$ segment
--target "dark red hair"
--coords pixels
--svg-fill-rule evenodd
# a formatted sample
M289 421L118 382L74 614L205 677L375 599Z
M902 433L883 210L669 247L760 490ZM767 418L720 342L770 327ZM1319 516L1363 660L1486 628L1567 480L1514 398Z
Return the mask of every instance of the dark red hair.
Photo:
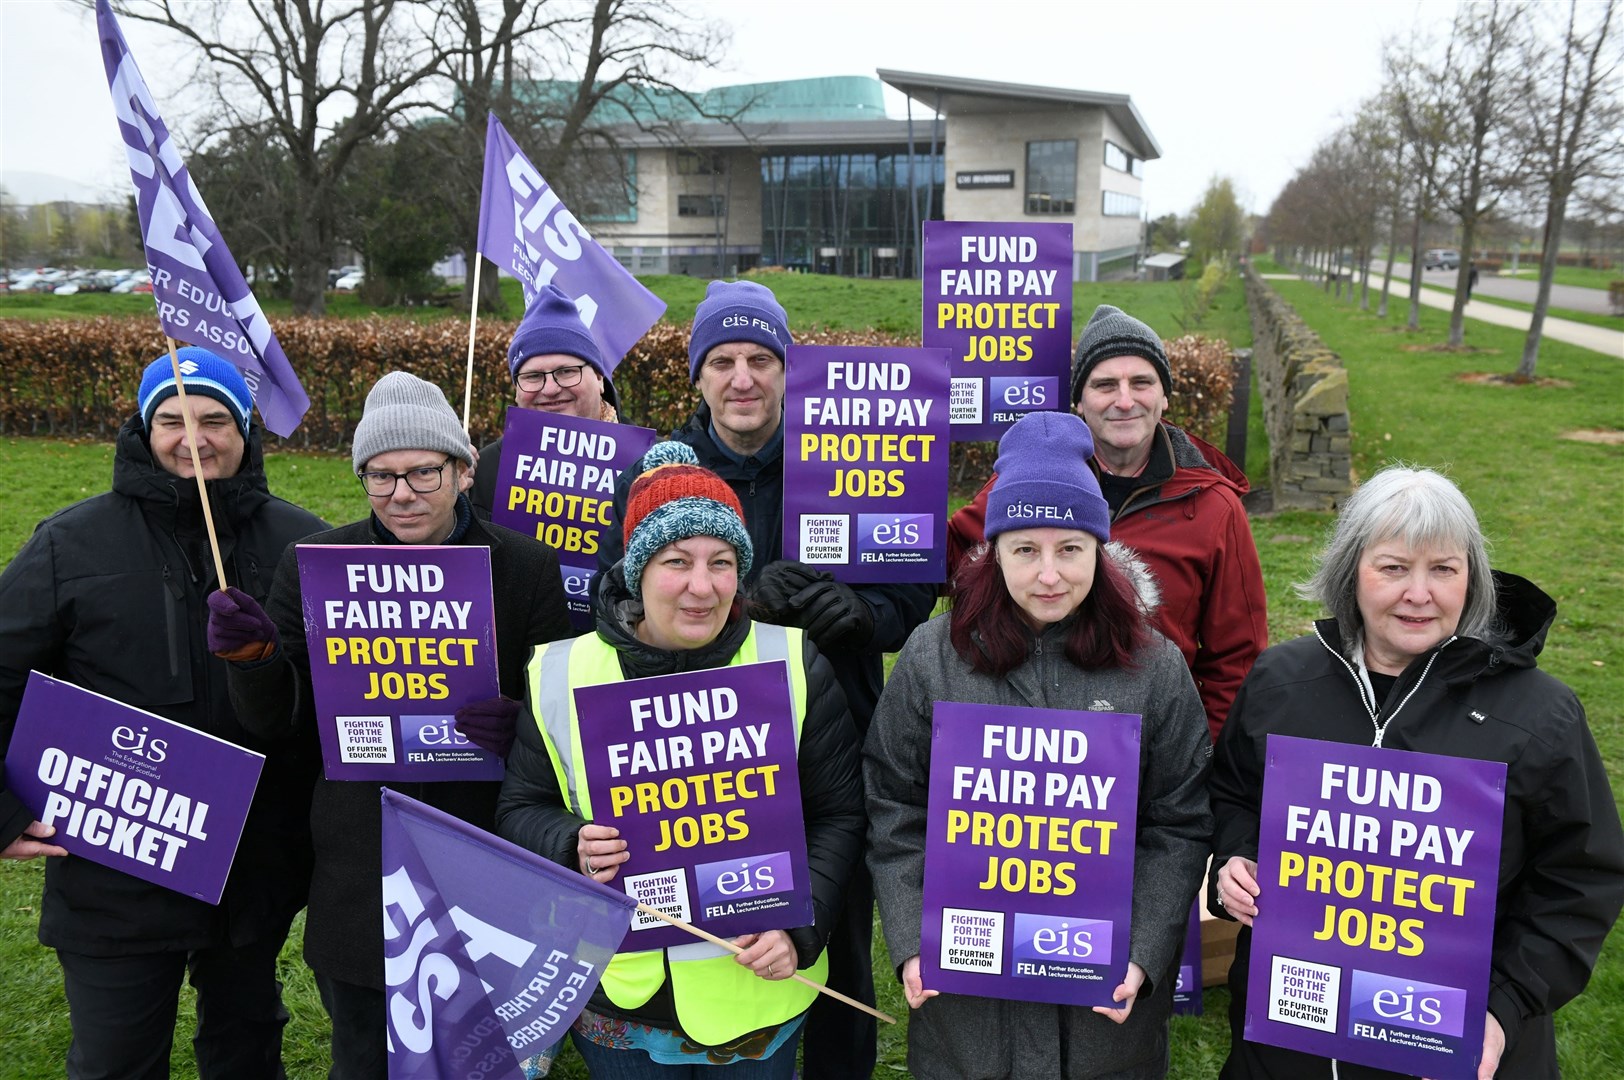
M952 583L953 605L950 616L950 638L958 655L978 673L1002 676L1026 663L1033 634L1030 625L1006 586L1003 574L990 545L964 562ZM1132 667L1134 655L1149 642L1150 626L1138 605L1133 585L1100 546L1096 550L1096 568L1092 586L1080 605L1077 616L1065 638L1065 656L1075 666L1083 670Z

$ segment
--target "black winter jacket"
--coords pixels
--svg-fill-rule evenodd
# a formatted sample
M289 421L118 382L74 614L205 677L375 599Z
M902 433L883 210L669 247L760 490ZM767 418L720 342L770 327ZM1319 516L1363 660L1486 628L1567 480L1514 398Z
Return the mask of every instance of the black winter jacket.
M796 948L798 968L812 964L823 949L841 907L845 886L859 859L866 824L859 774L859 747L845 701L828 663L809 639L804 637L807 711L799 744L797 766L802 801L814 912L814 926L785 928ZM530 708L521 717L497 809L497 832L505 838L575 871L577 835L585 820L565 809L556 773ZM738 651L753 625L748 618L733 618L709 647L673 652L650 646L636 637L634 628L642 613L640 603L628 595L619 568L594 578L597 634L617 650L623 675L629 679L725 666ZM600 989L593 994L592 1010L667 1029L679 1027L668 983L633 1015L612 1003Z
M218 907L74 856L47 859L39 936L42 944L98 957L187 950L226 942L240 945L282 933L304 902L310 874L310 842L305 813L318 760L292 743L253 737L240 725L227 697L225 665L206 649L207 594L218 587L194 480L166 472L154 463L140 418L131 416L118 433L111 491L83 500L43 520L0 578L0 753L8 747L30 667L266 755L266 761L228 882ZM319 518L268 493L259 431L254 428L237 475L208 482L212 512L229 583L261 600L267 595L275 561L289 542L326 527ZM0 782L0 848L14 840L34 818Z
M1535 667L1555 613L1555 603L1525 578L1495 573L1501 619L1509 631L1505 642L1452 638L1410 663L1373 719L1363 702L1360 685L1344 654L1339 626L1331 619L1317 622L1315 633L1266 650L1243 685L1216 747L1211 790L1216 832L1209 888L1216 890L1217 869L1232 855L1256 859L1266 738L1271 732L1369 746L1378 720L1385 723L1383 747L1505 762L1508 769L1488 1007L1505 1032L1507 1043L1497 1075L1516 1079L1558 1076L1552 1013L1582 991L1624 899L1624 835L1605 769L1578 699L1568 687ZM1230 974L1232 1046L1224 1077L1331 1077L1329 1060L1242 1040L1251 931L1242 928ZM1340 1062L1340 1080L1392 1076L1386 1072Z
M352 984L384 990L382 925L380 782L330 781L318 778L309 813L315 848L315 864L305 933L304 956L313 971ZM518 533L474 519L459 544L490 547L495 608L499 682L502 694L520 701L524 695L524 663L532 645L570 636L559 566L554 550ZM271 661L255 665L231 664L230 691L245 725L260 732L296 735L311 747L319 746L303 618L296 549L290 546L282 556L266 610L278 628L281 647ZM487 830L492 829L499 783L492 781L453 781L429 783L390 782L390 787ZM371 518L307 538L307 543L342 545L381 542Z
M936 587L922 584L865 584L852 587L870 609L874 628L869 640L824 653L845 695L860 740L865 736L884 682L882 653L899 651L915 629L930 617L936 601ZM783 547L783 454L740 466L718 448L710 433L711 412L703 402L685 424L672 433L671 439L692 446L700 464L727 482L741 501L754 552L753 566L745 582L745 593L767 564L781 558ZM607 570L623 556L623 524L627 493L635 477L629 468L622 473L614 501L613 522L599 551L599 571Z

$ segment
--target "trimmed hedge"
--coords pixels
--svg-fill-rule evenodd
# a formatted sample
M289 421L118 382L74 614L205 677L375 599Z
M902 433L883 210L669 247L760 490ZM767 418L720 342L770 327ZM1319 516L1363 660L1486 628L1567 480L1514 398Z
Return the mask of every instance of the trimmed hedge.
M0 319L0 363L6 392L0 403L0 433L108 440L134 408L141 371L166 348L163 337L151 317L101 317L85 321ZM339 452L347 451L368 390L388 370L407 370L441 386L460 416L468 343L467 324L454 320L429 322L374 316L360 319L278 318L275 332L310 397L311 408L290 440L266 434L267 446ZM665 434L682 423L699 400L688 378L688 328L662 322L653 327L625 358L613 376L625 419ZM1176 389L1167 417L1209 441L1220 442L1233 379L1229 349L1226 343L1189 335L1166 343ZM482 318L476 340L470 425L477 445L498 436L512 396L505 351L517 323ZM953 485L973 490L990 474L997 447L992 443L954 443L951 456ZM797 331L798 344L912 346L919 340L873 331Z

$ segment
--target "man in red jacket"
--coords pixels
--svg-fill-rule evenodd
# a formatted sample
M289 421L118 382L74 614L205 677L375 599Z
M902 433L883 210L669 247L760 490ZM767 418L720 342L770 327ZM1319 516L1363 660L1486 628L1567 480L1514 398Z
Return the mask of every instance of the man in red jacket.
M1258 555L1240 498L1249 488L1244 474L1217 449L1162 419L1171 389L1171 371L1161 339L1145 324L1108 304L1095 310L1078 344L1071 377L1072 407L1090 426L1096 449L1090 462L1111 511L1111 537L1133 549L1153 573L1161 590L1156 626L1180 648L1197 683L1214 739L1222 726L1240 684L1267 642L1266 601ZM949 531L949 574L981 543L989 481L971 502L953 516Z

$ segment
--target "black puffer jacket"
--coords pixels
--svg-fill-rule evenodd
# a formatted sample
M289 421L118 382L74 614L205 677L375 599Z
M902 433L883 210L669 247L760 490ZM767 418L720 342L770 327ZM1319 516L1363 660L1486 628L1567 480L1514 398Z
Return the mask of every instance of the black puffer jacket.
M1552 1013L1582 991L1624 899L1624 836L1606 772L1579 701L1569 688L1535 666L1556 611L1554 601L1518 576L1495 574L1501 619L1509 631L1506 643L1454 638L1418 658L1402 673L1377 716L1385 724L1383 747L1505 762L1508 769L1488 1007L1508 1039L1497 1075L1519 1079L1558 1076ZM1216 747L1211 789L1216 831L1210 888L1216 888L1216 871L1230 856L1257 856L1265 739L1271 733L1370 745L1376 732L1334 621L1317 622L1316 633L1266 650L1243 685ZM1242 1040L1251 931L1242 929L1230 975L1233 1046L1224 1077L1331 1077L1329 1060ZM1385 1072L1339 1062L1341 1080L1392 1076Z
M845 695L860 739L864 737L884 683L883 653L899 651L913 631L929 618L936 602L936 586L920 584L867 584L852 586L873 616L873 632L866 642L854 642L849 646L824 653ZM783 458L781 452L766 460L749 459L743 467L720 450L710 434L711 412L703 402L685 424L672 433L671 439L692 446L700 464L728 483L741 502L754 553L753 567L745 582L745 593L767 564L783 557ZM630 468L622 472L614 500L613 521L598 555L600 572L616 564L623 555L623 523L628 490L635 477Z
M786 928L796 948L800 968L812 964L823 949L841 906L842 893L860 855L865 823L859 773L859 749L845 701L826 661L807 637L804 654L807 711L798 748L797 769L801 791L815 921L812 927ZM577 833L586 821L565 809L557 775L531 712L521 717L497 809L497 831L501 836L571 869L577 869ZM629 596L618 567L595 578L594 612L599 616L597 634L617 650L623 675L629 679L722 667L732 659L750 631L751 621L741 617L730 621L711 645L696 650L668 651L645 644L637 638L633 628L642 615L641 604ZM600 989L591 1000L593 1010L668 1029L678 1027L668 984L632 1016L609 1001Z
M318 780L309 813L316 857L305 935L304 957L314 971L353 984L384 990L381 882L381 824L379 782ZM490 547L500 692L518 701L524 697L524 664L531 646L570 635L557 556L552 549L518 533L473 519L459 544ZM296 552L291 546L282 557L266 610L278 627L282 647L270 662L252 666L231 665L230 690L245 725L256 731L297 735L313 748L318 742ZM389 787L486 829L492 828L499 783L492 781L453 781L430 783L390 782ZM382 542L370 518L306 539L311 544L365 544Z
M9 743L30 667L268 755L221 904L217 907L71 855L47 860L39 939L46 945L102 957L190 949L230 940L238 945L281 932L306 899L311 847L305 815L317 760L290 742L255 738L240 725L227 697L225 666L206 649L207 594L218 587L194 480L165 472L154 463L139 416L129 418L118 433L111 491L76 503L43 521L0 578L0 753ZM259 430L253 429L237 475L207 483L228 581L258 599L266 597L276 559L288 544L326 526L319 518L268 493ZM34 817L0 783L0 848L14 840Z

